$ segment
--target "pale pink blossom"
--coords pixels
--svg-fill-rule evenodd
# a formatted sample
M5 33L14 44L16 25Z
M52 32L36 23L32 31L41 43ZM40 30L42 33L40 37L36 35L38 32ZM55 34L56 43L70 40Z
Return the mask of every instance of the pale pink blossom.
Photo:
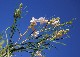
M39 31L35 31L32 35L31 33L32 36L37 37L39 33Z
M30 22L33 24L37 25L37 22L36 24L37 20L37 18L36 20L33 16L32 19Z
M49 21L44 18L46 17L40 17L39 19L35 19L33 16L32 19L30 22L33 24L33 22L36 26L38 21L39 22L41 23L39 24L47 23Z
M30 22L37 22L37 18L36 20L33 16L32 19Z
M35 57L36 56L42 57L41 51L36 51Z
M41 17L37 20L41 23L39 24L47 23L48 21L49 20L45 20L45 17Z

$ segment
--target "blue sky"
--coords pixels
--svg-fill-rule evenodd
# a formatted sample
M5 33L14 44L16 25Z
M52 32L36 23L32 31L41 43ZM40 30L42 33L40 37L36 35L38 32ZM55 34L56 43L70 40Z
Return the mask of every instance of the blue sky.
M71 27L71 32L70 30L69 34L71 37L70 39L66 39L62 40L67 44L67 46L59 45L58 43L57 48L59 49L56 49L54 48L48 51L46 51L47 55L46 53L46 57L80 57L80 43L79 45L80 41L80 1L78 0L0 0L0 32L5 29L13 23L13 15L14 9L16 9L21 2L22 2L24 6L23 7L27 6L27 7L23 12L23 14L24 18L20 21L20 28L22 33L26 30L27 26L31 23L28 22L31 20L31 17L39 18L40 17L44 17L49 18L55 15L55 17L59 17L61 18L61 22L65 22L71 20L72 18L76 18L77 20L74 21L72 25L74 27ZM23 52L22 55L23 53L22 57L30 57L28 53ZM20 55L15 56L17 57L21 57L20 54L20 53L15 53ZM28 11L27 15L25 12L25 11ZM25 13L26 15L24 16Z

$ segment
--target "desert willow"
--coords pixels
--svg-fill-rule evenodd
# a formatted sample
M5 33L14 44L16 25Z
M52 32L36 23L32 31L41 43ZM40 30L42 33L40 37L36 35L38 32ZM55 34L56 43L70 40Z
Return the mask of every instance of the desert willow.
M25 51L31 54L32 57L36 57L36 56L40 57L44 57L43 51L46 49L56 48L54 45L54 43L58 44L67 45L61 42L57 42L60 41L58 40L65 39L66 35L63 39L64 34L65 36L66 34L68 38L69 37L68 34L69 30L70 31L69 27L70 27L74 19L71 20L67 22L61 23L60 18L61 17L53 17L50 19L45 18L47 17L42 17L38 18L32 17L31 21L30 19L30 24L27 28L25 32L24 30L24 33L20 33L22 32L20 31L17 24L18 20L20 20L22 16L21 16L23 8L23 4L21 3L18 8L18 10L17 8L14 12L14 16L13 14L14 19L13 24L11 26L7 27L4 33L6 40L4 40L4 38L1 34L0 38L1 42L0 43L0 57L7 57L16 56L12 53L17 52L21 52ZM4 44L5 44L5 47L1 46ZM17 32L19 33L17 33L15 37L15 34ZM14 41L16 38L17 40L14 42ZM18 37L18 38L16 37L17 35Z

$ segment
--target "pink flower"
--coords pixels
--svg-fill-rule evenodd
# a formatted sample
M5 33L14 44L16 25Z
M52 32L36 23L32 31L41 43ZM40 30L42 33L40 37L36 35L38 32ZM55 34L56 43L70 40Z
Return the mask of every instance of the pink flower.
M41 23L39 24L47 23L48 21L49 20L45 20L45 16L44 18L42 17L41 17L37 20Z
M30 22L33 24L37 25L37 22L36 24L37 20L37 18L36 20L33 16L32 19Z
M44 17L40 17L39 19L35 19L33 16L32 19L30 22L33 24L33 22L36 26L38 24L35 22L40 22L40 24L47 23L49 21L44 19L46 18Z

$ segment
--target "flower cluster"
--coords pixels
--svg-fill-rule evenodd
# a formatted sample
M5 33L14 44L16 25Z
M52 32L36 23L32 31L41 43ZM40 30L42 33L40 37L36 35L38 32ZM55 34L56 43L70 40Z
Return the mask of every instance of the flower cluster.
M35 56L42 57L41 51L36 51L36 52Z
M58 26L60 22L59 20L60 18L59 17L55 18L51 18L53 19L49 21L51 22L47 22L50 20L46 20L45 17L41 17L38 19L37 19L33 17L32 18L31 22L30 20L31 24L37 25L37 22L41 22L39 23L42 24L46 23Z
M41 17L38 19L37 19L33 17L32 16L32 20L30 20L31 24L29 27L31 28L35 26L36 24L37 26L37 22L41 22L39 23L42 24L47 23L49 25L50 24L54 26L55 26L55 27L60 25L60 21L59 20L60 18L59 17L55 18L51 18L53 19L49 21L50 20L45 19L45 17ZM33 35L32 33L32 36L37 37L37 36L39 33L39 31L35 31Z
M32 35L31 33L32 36L37 37L39 33L39 31L35 31Z
M46 17L40 17L39 19L35 19L33 16L31 21L29 22L34 23L36 24L34 25L38 24L35 22L40 22L40 24L47 23L49 21L44 18Z

